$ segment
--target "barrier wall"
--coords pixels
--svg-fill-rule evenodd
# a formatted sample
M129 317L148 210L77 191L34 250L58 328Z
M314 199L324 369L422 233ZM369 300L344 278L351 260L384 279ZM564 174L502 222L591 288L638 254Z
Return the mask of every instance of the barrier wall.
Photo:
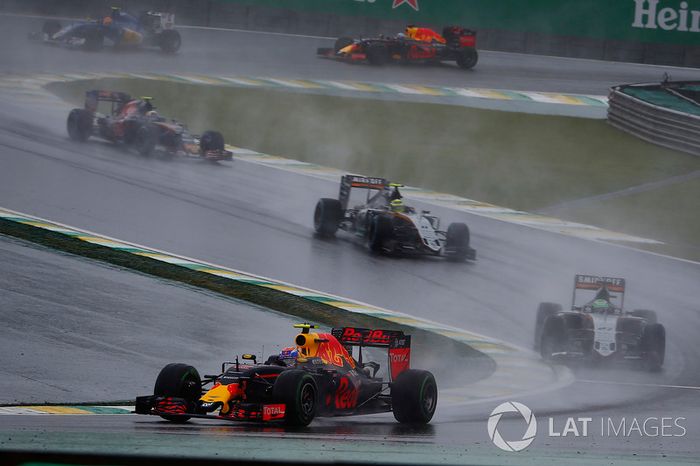
M181 22L197 25L257 29L329 36L387 33L399 32L408 22L440 27L448 24L458 24L479 30L479 48L486 49L576 57L691 66L700 66L700 0L377 0L61 0L0 0L1 10L64 15L104 14L113 4L137 10L152 8L174 11Z

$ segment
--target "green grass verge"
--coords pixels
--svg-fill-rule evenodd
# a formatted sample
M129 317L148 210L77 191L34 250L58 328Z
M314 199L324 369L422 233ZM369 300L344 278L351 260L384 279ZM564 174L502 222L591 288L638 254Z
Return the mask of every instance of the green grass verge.
M436 104L364 99L286 92L268 89L247 89L134 79L104 79L52 84L50 89L70 101L81 104L85 90L98 87L123 90L136 95L152 95L162 113L189 123L194 130L220 129L229 143L267 153L321 164L346 170L384 177L411 185L455 194L517 209L532 211L566 201L602 194L700 169L700 158L655 146L612 128L604 120L512 113ZM648 231L656 234L657 218L664 216L671 234L658 239L678 241L697 247L700 243L697 235L687 228L684 212L664 210L665 201L660 199L649 204L663 211L648 210L633 222L621 222L617 229L641 235ZM613 228L604 218L564 210L558 216ZM605 213L619 219L631 219L626 211L614 212L614 203Z
M490 358L466 345L438 334L393 323L379 318L358 314L273 289L227 279L203 272L91 243L53 231L0 218L0 234L8 235L65 252L101 261L150 275L178 282L249 302L286 314L296 316L305 321L314 322L336 327L345 326L353 326L371 328L391 328L402 329L412 336L413 340L420 345L438 346L445 349L447 353L465 357L464 362L472 380L478 380L491 374L495 368L495 362ZM260 329L260 334L264 336L264 329Z

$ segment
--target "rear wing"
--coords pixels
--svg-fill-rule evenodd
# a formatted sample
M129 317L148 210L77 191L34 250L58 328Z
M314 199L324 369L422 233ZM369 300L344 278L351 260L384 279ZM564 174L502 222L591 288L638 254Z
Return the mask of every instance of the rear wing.
M575 276L574 291L572 301L572 309L580 309L583 304L595 299L599 293L607 293L609 301L621 309L623 308L626 282L624 278L608 277L578 274Z
M103 90L92 90L86 92L85 105L85 109L95 113L99 102L110 102L114 104L123 104L131 100L131 96L128 94L123 92Z
M368 189L368 200L370 195L369 190L384 190L388 184L387 179L375 177L370 177L348 174L341 177L341 182L340 186L339 199L342 210L347 210L347 206L352 188L359 189Z
M411 335L405 335L402 331L394 330L371 329L352 327L344 327L340 328L333 328L330 333L343 345L347 347L352 347L356 346L360 348L358 362L362 365L362 347L369 347L388 348L389 375L391 380L395 380L400 373L410 368L410 357Z

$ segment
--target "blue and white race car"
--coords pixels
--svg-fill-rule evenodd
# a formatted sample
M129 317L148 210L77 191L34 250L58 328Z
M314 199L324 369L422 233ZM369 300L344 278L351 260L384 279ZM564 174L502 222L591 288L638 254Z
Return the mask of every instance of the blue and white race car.
M167 53L174 53L178 51L181 45L181 38L179 32L174 29L174 14L150 11L144 12L137 17L125 12L118 8L112 8L111 14L100 19L94 20L78 21L63 27L58 20L48 20L44 23L41 33L31 33L29 38L47 43L94 51L101 50L106 44L121 48L145 47L157 47Z

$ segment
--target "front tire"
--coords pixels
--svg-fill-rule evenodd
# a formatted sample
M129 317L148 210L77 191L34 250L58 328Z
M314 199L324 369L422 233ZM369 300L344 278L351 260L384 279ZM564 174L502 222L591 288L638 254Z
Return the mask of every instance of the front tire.
M641 338L642 359L647 370L651 372L660 372L665 358L665 351L666 337L665 328L662 324L656 323L648 324L644 327Z
M158 375L154 388L154 395L159 396L167 397L184 398L192 407L198 401L202 394L201 381L200 375L194 367L185 364L177 363L173 363L165 366ZM179 415L177 416L167 415L161 415L161 417L172 422L186 422L191 417Z
M181 45L181 37L178 31L171 29L166 29L158 35L158 44L161 50L165 53L176 53L180 49Z
M387 47L382 44L371 44L367 47L366 54L367 60L371 65L376 66L381 66L387 63L389 56Z
M409 369L401 373L391 385L392 408L395 419L401 423L426 424L432 419L437 405L438 393L436 382L432 373L422 370Z
M391 238L393 230L391 218L381 214L375 216L372 220L369 231L368 244L370 250L375 253L379 253L383 251L387 243Z
M200 138L200 154L203 155L208 151L223 151L225 147L225 142L223 136L220 132L216 131L205 131Z
M62 27L60 22L56 20L48 20L43 23L42 29L42 34L46 34L47 38L51 39L56 33L60 31Z
M309 425L315 416L319 397L317 386L313 377L305 371L292 369L281 372L275 381L272 391L272 397L275 402L285 403L286 408L284 421L286 425L294 427L303 427Z
M135 148L140 155L146 157L150 156L154 151L158 141L158 130L152 126L147 124L142 124L136 131L134 142Z
M562 307L559 303L541 302L538 307L536 320L535 335L534 349L539 351L540 347L544 324L547 318L556 314L562 311Z
M317 204L314 213L314 229L319 236L329 238L334 236L338 228L343 215L342 210L342 206L339 200L330 198L321 198Z
M456 59L458 66L463 69L471 69L477 64L478 60L478 53L476 49L470 47L466 47L459 51Z
M453 223L448 226L446 234L446 247L449 251L448 257L453 260L458 262L462 262L466 261L469 255L470 232L468 226L463 223Z
M67 131L70 138L72 140L80 142L85 142L90 136L92 132L93 121L93 117L92 113L84 109L73 109L69 114L67 121Z

